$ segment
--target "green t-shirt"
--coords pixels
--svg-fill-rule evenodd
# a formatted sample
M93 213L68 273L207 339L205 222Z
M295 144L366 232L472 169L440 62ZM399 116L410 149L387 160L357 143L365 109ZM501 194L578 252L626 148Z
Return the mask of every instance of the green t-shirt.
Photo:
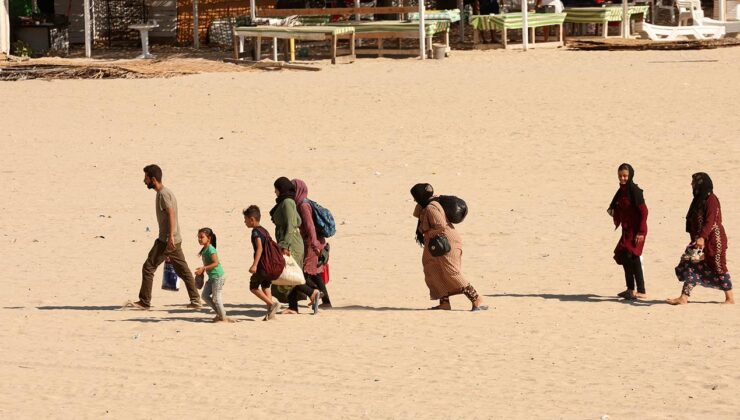
M210 265L213 261L212 256L213 254L217 254L217 250L210 244L202 252L202 259L204 266ZM222 277L224 276L224 272L219 260L219 264L214 268L210 270L207 270L207 272L209 279L213 278Z

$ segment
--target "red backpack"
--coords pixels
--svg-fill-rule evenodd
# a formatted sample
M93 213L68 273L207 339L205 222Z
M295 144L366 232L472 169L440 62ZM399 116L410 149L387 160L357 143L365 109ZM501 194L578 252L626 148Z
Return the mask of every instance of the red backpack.
M274 280L280 277L285 267L285 260L282 251L275 241L271 237L267 231L261 226L257 228L260 234L266 239L262 245L263 250L262 255L258 264L258 273L267 280Z

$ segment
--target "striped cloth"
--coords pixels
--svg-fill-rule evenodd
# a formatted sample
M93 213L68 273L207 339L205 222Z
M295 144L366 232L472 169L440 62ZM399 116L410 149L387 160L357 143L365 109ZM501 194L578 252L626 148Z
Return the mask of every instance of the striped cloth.
M566 17L565 22L570 23L601 23L618 21L622 21L622 6L612 6L608 7L595 7L565 8ZM643 6L628 6L628 12L630 18L634 15L642 14L646 16L650 6L645 5Z
M451 10L426 10L424 16L426 20L446 20L452 23L461 21L461 14L459 9L453 9ZM419 21L419 13L408 13L408 19L414 21Z
M328 27L353 27L356 33L376 33L399 32L419 32L419 24L411 22L389 21L376 21L374 22L352 22L330 23ZM439 20L441 21L435 21L425 22L426 37L431 37L438 33L448 31L450 26L450 21Z
M253 33L257 32L272 33L294 33L298 34L303 33L311 33L340 35L355 32L354 28L350 26L349 27L319 26L295 26L291 27L275 26L259 26L255 27L237 27L233 30L238 34L240 32L249 32Z
M520 12L516 13L511 13L496 15L475 15L471 16L470 21L471 26L476 30L486 30L521 29L523 26L523 14ZM528 26L532 28L545 26L562 25L566 18L566 13L528 13Z

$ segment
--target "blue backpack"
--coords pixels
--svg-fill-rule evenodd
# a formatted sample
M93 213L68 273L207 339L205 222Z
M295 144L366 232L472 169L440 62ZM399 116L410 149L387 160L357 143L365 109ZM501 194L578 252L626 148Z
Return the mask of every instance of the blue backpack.
M328 238L332 236L336 233L336 225L333 217L330 211L317 203L309 199L304 200L311 206L314 223L317 235L321 237Z

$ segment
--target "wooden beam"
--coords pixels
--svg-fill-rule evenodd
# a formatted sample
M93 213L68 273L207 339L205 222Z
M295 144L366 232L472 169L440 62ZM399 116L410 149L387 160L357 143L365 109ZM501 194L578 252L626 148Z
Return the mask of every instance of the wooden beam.
M285 17L295 15L305 16L328 15L343 15L366 14L388 14L411 13L419 11L416 7L348 7L344 8L317 8L295 9L258 9L256 12L257 17Z

